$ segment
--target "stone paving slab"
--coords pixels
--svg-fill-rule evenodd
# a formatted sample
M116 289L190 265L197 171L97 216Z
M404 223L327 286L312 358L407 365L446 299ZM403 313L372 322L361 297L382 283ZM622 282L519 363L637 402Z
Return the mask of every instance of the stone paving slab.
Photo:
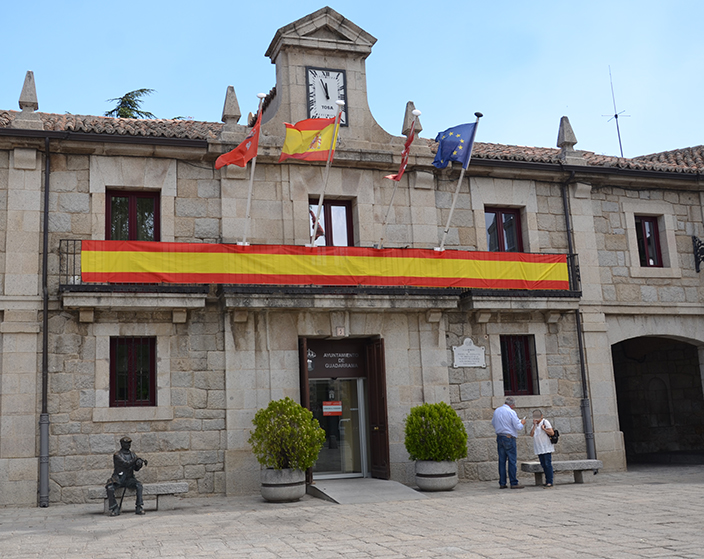
M423 500L340 505L306 496L300 503L267 504L257 495L236 498L182 499L176 511L148 513L144 518L128 513L115 518L103 517L102 506L94 504L55 506L44 509L0 509L0 557L17 559L56 558L141 558L230 557L247 559L486 558L604 558L625 559L667 557L672 558L704 557L704 466L660 466L634 469L627 473L608 474L601 472L586 484L573 484L570 476L557 475L555 488L528 487L520 491L499 490L496 482L461 483L453 492L428 494Z

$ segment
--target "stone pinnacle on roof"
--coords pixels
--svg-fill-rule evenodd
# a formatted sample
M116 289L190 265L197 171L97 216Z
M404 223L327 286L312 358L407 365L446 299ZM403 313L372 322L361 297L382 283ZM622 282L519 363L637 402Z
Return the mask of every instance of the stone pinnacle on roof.
M39 107L37 97L33 71L27 71L19 100L19 106L22 111L28 110L37 111Z
M241 113L235 91L233 86L228 86L221 120L226 124L237 124L241 116Z
M557 147L561 148L564 151L570 151L574 150L574 146L578 142L569 121L568 116L562 116L560 122L557 143Z
M557 144L560 149L559 158L564 164L571 165L585 165L584 152L579 150L574 149L577 139L571 126L567 116L563 116L560 121Z
M35 129L39 130L43 129L43 123L39 114L36 113L39 107L37 97L33 71L27 71L19 100L19 105L21 112L13 121L13 128L26 129Z
M414 117L413 112L415 108L413 101L408 101L406 106L402 130L402 134L406 136L410 134L411 125ZM423 129L419 116L416 120L415 129L415 134L419 134Z

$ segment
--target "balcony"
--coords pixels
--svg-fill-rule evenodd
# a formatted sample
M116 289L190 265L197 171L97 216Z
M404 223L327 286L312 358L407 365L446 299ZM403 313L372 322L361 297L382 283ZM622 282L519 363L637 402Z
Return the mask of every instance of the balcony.
M124 282L83 282L81 270L82 240L64 239L60 241L59 256L59 292L64 308L83 310L104 310L137 311L161 310L174 311L174 322L185 322L185 310L205 307L206 298L210 292L210 285L204 284L148 283Z
M220 298L227 308L424 309L461 309L465 310L531 308L543 310L576 308L580 295L576 255L511 253L489 253L447 250L443 252L421 249L378 249L358 247L315 247L272 245L244 246L217 244L62 240L60 246L60 269L59 288L65 308L191 308L204 305L207 294Z

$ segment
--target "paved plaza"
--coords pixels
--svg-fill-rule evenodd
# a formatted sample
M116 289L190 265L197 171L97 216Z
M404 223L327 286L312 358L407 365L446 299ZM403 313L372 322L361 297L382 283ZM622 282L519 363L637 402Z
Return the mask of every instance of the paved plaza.
M148 512L143 518L133 515L133 500L125 503L123 515L114 519L102 515L102 503L75 505L56 505L48 508L0 509L0 557L25 558L141 558L228 557L254 559L302 558L522 558L526 557L571 558L704 557L704 466L652 466L633 468L627 473L600 473L581 486L572 483L569 475L557 476L555 489L545 489L529 485L523 490L499 490L496 482L463 482L453 493L431 494L424 500L348 505L340 505L309 497L297 503L278 505L264 503L259 496L231 498L183 499L176 510Z

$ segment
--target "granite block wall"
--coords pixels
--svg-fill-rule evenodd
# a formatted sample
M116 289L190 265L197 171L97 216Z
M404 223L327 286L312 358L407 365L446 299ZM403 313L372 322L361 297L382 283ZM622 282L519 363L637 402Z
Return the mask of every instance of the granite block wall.
M541 409L543 413L561 433L560 441L556 448L555 459L583 458L586 451L580 404L582 394L576 333L573 315L563 315L556 324L541 324L541 313L497 313L489 323L478 323L464 313L449 313L447 337L448 362L452 363L452 346L460 346L465 338L470 337L476 346L486 347L487 368L449 368L451 404L463 420L468 433L468 457L461 461L460 474L467 480L491 480L497 477L497 454L494 429L491 424L493 410L503 403L503 376L500 359L495 353L500 333L511 334L535 332L537 350L545 349L537 360L540 393L532 396L516 396L516 410L520 417L531 414L534 409ZM518 438L518 460L536 460L528 428Z
M126 434L133 438L133 451L149 460L149 464L138 476L144 482L169 481L188 481L190 495L224 494L225 408L225 365L222 314L215 308L189 311L189 320L184 324L171 324L171 312L97 312L93 323L78 323L70 312L53 313L50 322L50 381L49 388L51 501L82 502L87 498L87 487L104 484L112 471L112 455L119 447L119 439ZM104 326L110 328L120 325L114 332L120 335L155 335L157 339L157 412L164 412L154 418L142 418L140 408L110 408L106 405L104 384L107 338Z

